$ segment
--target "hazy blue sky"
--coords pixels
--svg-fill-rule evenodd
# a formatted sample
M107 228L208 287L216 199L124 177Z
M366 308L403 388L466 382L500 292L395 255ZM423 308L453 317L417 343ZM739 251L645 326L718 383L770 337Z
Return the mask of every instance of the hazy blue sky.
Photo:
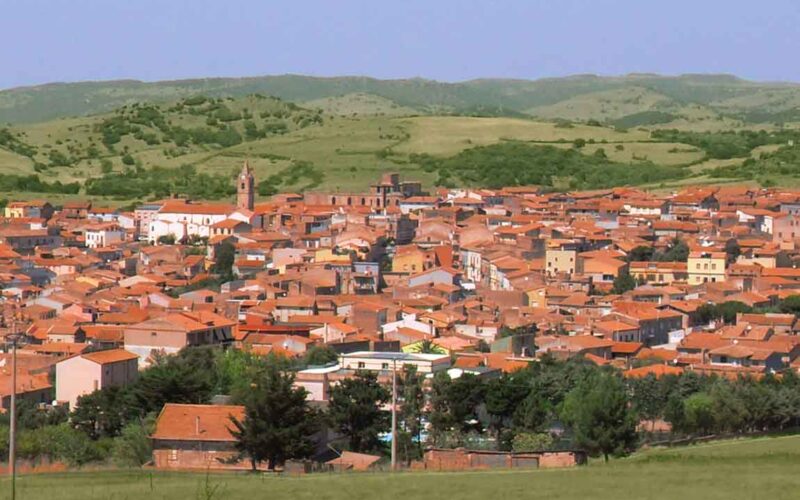
M800 0L518 0L496 1L446 0L319 0L315 1L227 0L0 0L0 88L56 81L129 78L151 80L209 76L246 76L288 73L320 75L358 74L384 78L419 76L450 81L482 77L533 78L581 73L620 74L631 72L683 73L688 72L727 72L755 80L800 80Z

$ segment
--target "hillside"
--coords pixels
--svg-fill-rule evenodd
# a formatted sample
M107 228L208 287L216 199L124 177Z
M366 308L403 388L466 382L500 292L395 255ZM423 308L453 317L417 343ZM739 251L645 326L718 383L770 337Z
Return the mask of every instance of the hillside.
M446 159L472 148L513 141L570 149L575 142L586 143L579 153L590 159L600 150L610 161L623 165L640 164L687 165L704 159L703 150L668 139L653 142L647 130L617 130L607 126L539 121L529 118L441 116L410 116L403 107L392 107L387 100L364 94L350 94L308 107L258 95L235 98L191 97L163 103L132 103L103 114L0 128L0 173L7 177L36 174L48 182L59 181L69 188L30 187L31 178L0 185L0 191L15 191L15 196L27 191L112 197L123 201L178 194L201 198L217 199L231 195L231 179L246 158L255 169L262 197L279 190L331 189L344 191L365 189L384 171L395 170L430 187L441 176L420 160L423 156Z
M732 118L714 116L707 106L698 104L670 107L670 97L637 86L638 91L627 96L619 90L602 91L602 106L593 106L593 118L585 122L530 117L427 115L372 94L352 93L298 104L260 94L235 97L192 96L169 101L133 102L100 114L0 127L0 198L39 197L45 192L50 199L88 195L127 205L140 200L179 195L200 199L222 199L232 196L232 178L246 159L255 169L262 198L280 191L330 190L361 191L386 171L396 171L429 187L436 185L486 185L540 183L558 189L588 189L620 185L642 184L661 189L686 183L727 182L800 182L800 171L772 168L767 175L755 176L732 170L747 160L800 141L800 131L791 127L747 126ZM591 105L573 97L569 106L554 105L536 108L552 117ZM542 162L552 161L569 167L565 176L546 169ZM481 146L525 145L480 151ZM639 106L648 110L631 114ZM733 167L719 172L717 166Z
M259 93L295 102L317 101L351 95L369 95L389 101L388 107L408 108L418 113L511 116L526 114L548 118L557 117L579 120L617 118L658 108L679 111L697 106L712 118L729 117L754 123L768 123L800 120L800 85L792 84L750 82L726 75L685 75L674 77L654 75L630 75L622 77L601 77L589 75L531 80L486 79L449 83L420 79L381 80L365 77L314 77L294 75L242 78L216 78L155 82L126 81L58 83L0 91L0 123L27 123L107 112L124 105L136 102L166 102L202 94L214 97L238 97ZM641 94L638 102L629 97Z

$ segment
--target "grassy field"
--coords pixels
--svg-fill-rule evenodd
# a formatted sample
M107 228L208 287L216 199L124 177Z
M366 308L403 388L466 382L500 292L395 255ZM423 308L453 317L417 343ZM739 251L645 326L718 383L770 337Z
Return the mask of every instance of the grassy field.
M800 476L796 472L800 462L800 435L730 441L665 450L649 450L626 459L615 460L607 464L592 462L589 466L565 470L514 471L454 473L434 472L388 474L372 473L333 475L323 474L289 478L242 475L211 475L193 474L130 472L78 473L22 477L18 483L18 499L35 500L56 498L60 500L137 499L161 500L209 498L201 493L206 485L218 489L215 498L350 500L363 498L412 500L435 498L457 498L461 500L483 500L487 498L564 499L732 499L768 498L772 500L797 498ZM0 486L8 499L8 480Z

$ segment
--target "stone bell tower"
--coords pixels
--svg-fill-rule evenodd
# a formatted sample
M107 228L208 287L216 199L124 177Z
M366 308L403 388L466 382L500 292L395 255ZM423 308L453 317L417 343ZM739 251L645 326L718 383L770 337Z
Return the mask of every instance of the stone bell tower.
M255 181L253 173L247 161L245 161L242 169L238 177L237 184L237 208L244 209L252 211L254 208L254 191Z

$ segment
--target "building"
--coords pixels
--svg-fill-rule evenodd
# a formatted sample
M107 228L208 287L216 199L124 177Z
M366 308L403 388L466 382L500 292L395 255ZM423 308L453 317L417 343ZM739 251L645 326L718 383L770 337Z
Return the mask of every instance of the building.
M125 231L116 223L104 222L90 225L86 227L84 235L85 237L85 243L88 248L98 248L107 247L124 241L125 235Z
M113 349L83 354L66 359L56 364L56 401L69 404L70 411L75 408L79 397L90 394L95 391L111 387L128 385L138 377L138 355L121 349Z
M232 330L235 322L217 314L197 311L193 312L172 313L162 317L153 318L139 323L127 326L124 331L124 341L125 349L138 355L140 367L149 365L152 355L159 353L164 354L175 354L183 348L189 346L211 345L230 343L233 339Z
M153 464L155 468L171 470L247 470L251 468L249 461L240 457L235 447L236 439L230 431L234 426L231 419L242 421L245 415L244 406L175 404L169 403L164 406L157 419L154 432L151 436L153 447Z
M547 276L552 277L560 275L570 275L582 272L579 266L578 257L578 252L575 250L554 248L546 250L546 272Z
M697 285L710 282L721 282L725 281L726 276L725 272L726 268L726 254L722 252L694 251L689 254L687 265L688 283L691 285Z
M342 369L377 371L395 370L402 371L405 366L415 366L418 372L425 375L449 369L451 364L450 356L445 354L431 354L363 351L340 355L340 363Z
M245 161L237 180L237 209L252 211L254 210L255 182L254 176L252 170L247 161Z

